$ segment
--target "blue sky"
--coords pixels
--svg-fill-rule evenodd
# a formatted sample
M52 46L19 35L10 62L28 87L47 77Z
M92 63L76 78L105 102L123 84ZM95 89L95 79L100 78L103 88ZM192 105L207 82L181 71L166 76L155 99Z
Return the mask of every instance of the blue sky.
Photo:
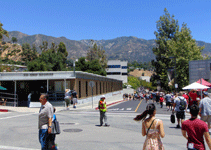
M164 8L167 8L168 12L176 18L179 22L180 26L184 21L192 32L191 34L194 39L211 43L211 0L0 0L0 21L4 26L2 27L8 31L19 31L28 35L41 34L55 37L59 37L63 36L69 39L73 40L92 39L96 40L107 39L112 39L123 36L133 36L144 39L155 39L154 31L156 31L156 21L158 21L160 16L164 15Z

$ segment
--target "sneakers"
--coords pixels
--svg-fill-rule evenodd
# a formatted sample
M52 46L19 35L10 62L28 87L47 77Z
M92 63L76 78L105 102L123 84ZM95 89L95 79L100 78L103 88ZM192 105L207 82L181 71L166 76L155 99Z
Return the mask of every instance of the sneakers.
M105 124L105 127L109 127L111 125Z
M177 125L176 128L180 128L180 125Z

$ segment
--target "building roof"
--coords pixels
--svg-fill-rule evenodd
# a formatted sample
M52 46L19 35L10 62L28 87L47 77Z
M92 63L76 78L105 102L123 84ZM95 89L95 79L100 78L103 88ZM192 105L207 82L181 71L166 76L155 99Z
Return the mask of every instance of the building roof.
M24 80L48 80L65 79L71 79L80 78L93 80L110 81L122 81L108 77L103 76L90 73L80 71L76 71L74 74L74 71L46 71L44 72L0 72L0 81L7 81Z

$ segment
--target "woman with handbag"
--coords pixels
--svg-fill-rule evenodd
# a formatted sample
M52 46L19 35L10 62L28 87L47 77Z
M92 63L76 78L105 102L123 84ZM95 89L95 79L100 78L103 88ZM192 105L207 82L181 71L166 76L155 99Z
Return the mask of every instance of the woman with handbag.
M146 139L143 146L143 150L164 150L164 147L161 141L161 138L164 138L165 135L164 130L163 124L162 120L156 119L155 116L156 112L156 108L154 104L152 103L150 104L148 104L145 111L140 115L137 115L134 119L135 121L139 121L143 120L142 125L142 135L145 136L146 134ZM150 117L146 118L148 114L149 116Z

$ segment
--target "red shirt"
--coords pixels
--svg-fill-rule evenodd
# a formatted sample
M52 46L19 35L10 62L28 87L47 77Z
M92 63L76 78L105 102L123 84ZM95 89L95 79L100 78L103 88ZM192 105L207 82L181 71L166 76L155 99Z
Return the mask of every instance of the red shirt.
M164 102L164 98L162 97L160 97L160 102Z
M197 93L189 92L189 96L191 97L192 101L197 101L196 98L198 97Z
M201 150L205 150L205 148L203 136L204 132L208 132L208 128L207 124L203 121L198 119L191 119L184 121L182 124L182 130L183 130L187 131L188 137L188 141L187 146L189 142L194 144L194 148Z
M189 103L189 97L185 94L181 95L185 98L188 103Z

